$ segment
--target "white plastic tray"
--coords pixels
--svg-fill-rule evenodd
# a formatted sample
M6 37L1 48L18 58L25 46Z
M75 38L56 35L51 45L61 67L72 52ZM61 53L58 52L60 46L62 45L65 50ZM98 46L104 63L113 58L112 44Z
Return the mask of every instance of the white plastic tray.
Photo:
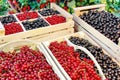
M65 76L67 79L67 80L71 80L70 76L69 76L60 64L52 53L50 49L47 47L51 44L49 43L55 41L61 42L62 41L67 41L67 42L69 46L73 46L75 50L76 49L80 49L83 50L87 55L88 53L88 56L92 59L96 66L102 79L103 80L105 80L106 79L99 64L97 62L92 54L85 48L76 46L69 41L68 41L66 37L63 37L50 41L43 42L43 44L45 48L48 52L50 56L51 56L54 61L58 66L61 71ZM84 36L84 34L85 33L82 33L83 35L80 36Z

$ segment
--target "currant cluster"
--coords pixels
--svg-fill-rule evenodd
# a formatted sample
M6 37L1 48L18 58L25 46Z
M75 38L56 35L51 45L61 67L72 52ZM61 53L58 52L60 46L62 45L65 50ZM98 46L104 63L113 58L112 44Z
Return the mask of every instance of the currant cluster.
M38 18L39 16L37 12L23 12L22 14L18 14L17 16L20 21L30 19Z
M72 46L68 46L66 41L64 41L59 43L57 42L51 42L49 46L49 48L52 52L55 57L56 57L58 61L62 66L64 69L68 74L70 76L72 80L101 80L100 76L95 72L94 65L93 61L89 60L85 58L82 60L79 58L79 53L75 52L73 47Z
M81 16L79 17L81 18L89 24L96 29L101 33L105 35L106 37L110 39L117 44L118 44L118 40L120 36L120 32L118 31L120 31L120 27L117 25L120 24L120 19L112 14L104 11L99 12L97 11L89 11L89 12L84 14Z
M41 11L37 11L43 16L48 16L52 15L59 14L59 12L55 10L51 9L44 9Z
M101 67L103 72L106 77L107 78L109 79L107 80L120 80L120 66L116 63L107 55L102 51L102 49L96 46L92 45L89 41L82 38L76 37L71 37L69 40L76 45L81 46L82 46L88 49L96 59L99 64ZM89 59L90 58L83 53L84 54L82 54L80 53L80 57ZM78 52L82 52L79 50L78 50Z
M1 23L3 24L7 24L12 22L16 22L16 20L14 16L12 15L8 15L10 16L7 16L0 18Z
M0 80L60 80L57 76L52 69L52 67L47 63L46 59L42 53L36 50L33 50L26 46L23 46L20 50L19 52L13 51L12 53L10 52L7 53L2 51L0 53Z
M50 16L52 17L47 17L46 20L52 25L62 23L66 22L66 18L62 16L54 15Z
M86 58L90 60L92 59L88 56L88 55L84 53L85 52L79 49L78 49L75 51L80 53L80 59L82 59Z
M38 28L43 27L49 26L49 24L41 18L42 19L37 18L39 19L32 21L26 21L21 23L24 25L24 26L26 30L30 30Z
M13 23L6 24L4 25L5 31L5 35L13 34L16 33L24 31L23 30L20 24L19 23L11 22Z

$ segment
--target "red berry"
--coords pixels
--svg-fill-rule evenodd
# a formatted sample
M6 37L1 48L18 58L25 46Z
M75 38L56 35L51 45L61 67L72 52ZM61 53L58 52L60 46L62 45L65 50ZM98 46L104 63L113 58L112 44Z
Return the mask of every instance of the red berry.
M5 35L12 34L20 32L24 31L23 30L20 24L16 23L12 22L14 23L11 23L4 25L5 31Z
M53 54L61 65L71 78L73 80L101 80L100 76L97 74L94 68L94 66L93 61L89 60L86 59L82 60L81 59L77 57L78 55L80 53L75 52L73 47L67 45L67 43L63 41L64 42L57 43L59 42L54 42L50 43L49 48L51 50ZM76 57L76 53L77 55Z
M45 7L45 4L41 4L40 6L40 10L41 9Z
M30 19L38 18L40 16L36 13L38 12L23 12L22 14L18 14L17 16L20 21Z
M21 9L23 12L27 11L27 6L25 6Z
M52 17L47 17L46 20L52 25L62 23L66 22L66 18L62 16L54 15L50 16Z
M66 6L64 6L63 9L66 9L64 10L68 11L68 7Z
M56 75L52 69L52 67L47 63L46 59L43 54L39 51L33 50L31 49L27 46L23 46L20 50L19 52L15 52L15 51L12 53L6 53L1 51L0 54L0 59L2 59L2 64L0 64L0 80L60 80L57 75Z
M29 11L31 9L30 6L27 6L27 10Z
M15 14L15 12L13 11L9 11L9 14Z
M37 2L40 2L42 0L37 0Z

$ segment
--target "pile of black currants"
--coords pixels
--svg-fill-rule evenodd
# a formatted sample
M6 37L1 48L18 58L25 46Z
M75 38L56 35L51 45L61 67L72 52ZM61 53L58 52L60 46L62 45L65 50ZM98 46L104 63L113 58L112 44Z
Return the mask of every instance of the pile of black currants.
M42 27L50 26L49 25L46 21L41 18L37 18L39 19L32 21L28 21L22 22L22 23L26 30L30 30Z
M7 16L0 18L0 20L2 24L6 24L14 22L16 22L16 20L14 16L12 15L8 15L10 16Z
M120 80L120 67L117 63L112 60L113 59L108 56L109 55L104 54L103 50L100 48L91 44L89 41L82 38L76 37L70 37L69 41L70 40L73 44L80 46L82 46L89 50L95 58L101 67L104 74L108 80ZM90 59L89 56L88 56L83 52L80 51L82 50L77 50L75 51L80 52L80 58L85 58Z
M57 11L52 9L44 9L41 11L37 11L43 16L48 16L57 14L61 14Z
M95 11L90 11L87 13L85 13L81 16L79 17L85 21L97 30L101 33L105 35L107 38L111 39L114 43L118 44L118 40L120 37L120 28L119 23L120 25L120 19L112 14L104 11L99 11L101 12Z

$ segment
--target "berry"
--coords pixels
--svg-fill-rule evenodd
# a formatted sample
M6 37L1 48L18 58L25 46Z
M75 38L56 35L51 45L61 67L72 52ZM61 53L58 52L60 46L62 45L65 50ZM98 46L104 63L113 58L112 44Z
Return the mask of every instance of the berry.
M51 42L49 46L49 48L58 61L61 65L71 78L73 80L101 80L100 76L96 73L94 69L94 65L93 61L85 59L81 60L79 57L79 53L75 52L73 47L72 46L68 46L66 42L64 41L59 43L57 42Z
M104 53L102 49L96 46L92 45L89 41L82 38L76 37L70 37L70 39L69 40L76 45L85 47L86 48L90 51L97 61L101 67L104 74L108 80L119 80L120 78L120 74L119 76L120 72L120 66L112 60L109 56ZM90 59L89 56L85 55L83 51L81 54L81 50L78 50L76 51L80 53L80 58L84 59L85 58Z
M18 23L13 23L15 22L4 25L5 31L5 35L13 34L16 33L24 31L23 30L20 24Z
M10 16L7 16L0 18L0 20L2 24L6 24L14 22L16 22L16 20L14 16L12 15L8 15Z
M92 26L94 28L104 35L111 40L117 44L118 44L118 40L120 37L120 33L119 35L120 31L120 25L119 27L120 22L120 19L112 14L104 11L99 12L97 11L90 11L87 13L85 13L81 16L79 17L82 19Z
M21 47L19 52L17 52L15 51L11 53L8 52L6 53L2 51L0 53L0 59L2 59L2 63L0 65L0 80L60 80L58 76L56 75L52 69L52 67L47 63L46 59L43 54L39 51L30 49L28 46L23 46L22 49Z
M38 12L23 12L22 14L18 14L17 16L20 21L27 20L27 19L31 19L38 18L40 16L36 13Z
M33 21L26 21L21 23L24 25L24 26L26 30L30 30L38 28L43 27L49 26L49 24L41 18L42 19L38 19Z
M15 14L15 11L11 10L10 12L9 10L9 14Z
M47 17L46 20L52 25L62 23L66 22L66 18L62 16L54 15L50 16L52 17Z
M41 4L40 6L40 10L41 9L45 7L45 4Z
M48 16L52 15L59 14L59 12L52 9L44 9L41 11L37 11L43 16Z
M27 11L27 6L23 6L25 7L22 7L21 11L22 9L22 13L23 12Z

